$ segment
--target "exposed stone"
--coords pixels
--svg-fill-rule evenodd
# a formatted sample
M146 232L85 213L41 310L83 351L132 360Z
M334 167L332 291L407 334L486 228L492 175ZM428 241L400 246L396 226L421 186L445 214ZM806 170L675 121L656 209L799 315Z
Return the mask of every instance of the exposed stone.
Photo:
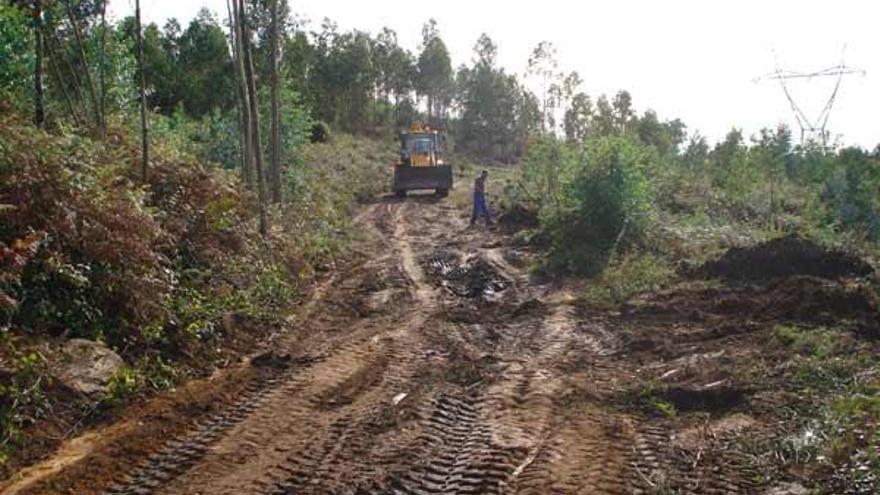
M74 391L91 396L100 396L107 392L108 384L116 372L125 365L121 357L115 352L102 343L84 339L72 339L63 346L61 359L54 365L54 375L63 384Z
M777 485L765 492L765 495L806 495L810 492L805 487L798 483L782 483Z

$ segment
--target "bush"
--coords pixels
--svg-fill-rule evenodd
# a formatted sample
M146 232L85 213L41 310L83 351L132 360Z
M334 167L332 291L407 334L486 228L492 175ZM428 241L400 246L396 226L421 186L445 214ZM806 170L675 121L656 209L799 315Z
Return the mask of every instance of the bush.
M212 329L225 311L238 311L254 316L279 315L281 306L291 301L300 266L289 265L289 254L298 238L280 231L267 247L256 233L252 204L234 172L201 164L190 149L157 137L147 187L139 185L136 145L130 145L125 130L115 130L117 144L100 146L75 136L53 136L10 118L0 120L0 232L0 311L14 328L38 335L46 333L104 340L110 345L136 355L155 345L187 347L199 341L192 328Z
M651 155L643 147L624 137L607 137L589 141L575 157L571 172L564 171L559 177L562 181L557 202L542 209L541 219L552 240L554 261L570 272L592 275L601 272L613 251L623 244L632 244L642 238L653 209L652 196L647 175L647 169Z
M50 409L45 392L47 385L45 365L45 358L37 352L23 352L17 349L8 341L9 336L3 333L0 337L6 352L3 357L9 359L8 363L12 365L10 369L3 369L3 379L0 383L0 466L4 463L15 445L23 440L22 430L33 423Z
M874 241L880 240L880 199L876 193L880 185L880 160L869 156L862 149L848 148L840 151L837 158L837 168L826 184L826 197L830 200L835 217L844 225L854 230L859 230L866 233L868 238Z
M162 316L164 301L170 290L172 279L166 269L167 258L155 248L165 232L144 204L144 193L120 177L114 157L88 142L72 136L54 137L8 118L0 120L0 204L6 205L0 211L0 244L4 249L4 260L11 256L16 260L0 267L0 289L8 298L17 301L14 320L29 330L69 331L76 336L94 338L103 336L120 346L128 335L136 337L142 325ZM26 260L19 257L16 252L26 252Z
M28 27L31 22L27 18L23 9L9 2L0 2L0 46L4 55L0 61L0 107L4 101L12 105L24 107L28 99L23 96L30 96L30 87L26 84L33 69L34 60L32 34Z
M324 143L328 142L330 138L330 129L329 125L322 121L318 121L311 125L309 140L313 144Z
M302 263L313 264L317 259L335 256L343 249L351 232L351 220L355 204L353 200L365 201L389 189L391 180L391 166L396 158L395 151L390 141L384 142L338 134L329 143L307 144L299 150L300 162L296 167L288 169L286 176L288 202L283 207L283 221L287 230L300 233L292 242L296 247L295 251L304 258Z

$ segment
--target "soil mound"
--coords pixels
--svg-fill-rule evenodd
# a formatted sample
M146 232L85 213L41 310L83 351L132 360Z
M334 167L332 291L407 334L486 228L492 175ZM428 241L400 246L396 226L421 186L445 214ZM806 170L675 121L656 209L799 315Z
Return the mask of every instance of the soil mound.
M861 286L847 286L808 276L796 276L772 284L765 310L766 315L782 321L789 320L811 322L828 325L832 325L843 320L858 322L866 336L876 337L880 326L877 297L868 288Z
M830 251L809 240L794 235L790 235L746 248L733 248L720 258L706 263L697 271L700 276L735 281L760 281L797 275L805 275L829 279L867 276L873 272L873 268L867 263L859 258L840 251Z

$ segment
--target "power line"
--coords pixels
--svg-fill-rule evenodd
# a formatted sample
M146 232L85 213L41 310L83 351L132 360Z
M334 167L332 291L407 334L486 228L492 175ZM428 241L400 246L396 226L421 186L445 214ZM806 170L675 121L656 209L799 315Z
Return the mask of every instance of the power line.
M772 72L755 79L756 83L763 81L777 81L780 85L792 111L801 132L801 141L802 145L806 140L821 140L823 146L827 145L827 126L832 108L839 93L843 77L849 75L866 75L864 70L846 65L844 61L846 46L844 46L839 64L815 72L800 72L782 69L777 54L773 51L776 69ZM810 118L797 102L789 89L789 81L801 79L811 80L826 77L836 77L836 81L832 92L821 111L815 118Z

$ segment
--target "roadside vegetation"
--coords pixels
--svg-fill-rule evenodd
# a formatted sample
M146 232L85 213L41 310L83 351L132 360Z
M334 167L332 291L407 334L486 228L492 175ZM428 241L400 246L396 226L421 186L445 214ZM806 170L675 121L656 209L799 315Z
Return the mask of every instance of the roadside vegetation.
M425 22L417 53L400 46L395 32L342 31L331 20L309 24L296 17L285 0L233 2L226 20L204 9L184 27L175 19L139 28L136 18L107 19L105 0L50 2L0 0L0 341L0 463L7 475L93 422L108 418L135 399L235 362L283 324L286 315L317 280L349 259L357 205L387 191L398 132L418 119L445 130L461 188L468 188L480 168L490 168L501 220L518 246L534 250L541 275L584 279L583 304L592 311L629 312L644 297L685 284L728 250L791 237L875 263L880 237L880 151L815 142L797 143L787 127L769 128L747 137L736 128L714 145L678 120L635 110L632 94L588 95L579 74L560 72L554 45L543 41L533 49L525 76L511 74L497 64L498 45L485 33L476 40L471 63L454 67L437 22ZM757 358L748 372L765 371L792 394L791 436L745 442L739 448L765 464L767 451L783 456L783 466L819 475L842 487L873 486L880 473L876 450L880 410L876 358L876 277L860 274L813 291L823 297L810 319L786 315L773 323L761 322L761 337L777 362ZM59 383L53 369L73 338L95 342L119 355L123 362L97 397L72 393ZM682 417L666 386L652 379L624 395L635 410L671 421ZM713 275L697 283L704 294L767 280L737 280ZM840 302L862 319L819 314ZM53 433L35 440L41 428Z
M282 324L285 314L310 284L346 256L348 244L357 235L350 222L355 200L376 193L376 185L387 183L387 163L394 157L384 145L346 135L331 143L303 145L286 179L291 199L271 210L274 228L265 240L258 235L253 196L233 172L198 158L198 150L156 137L149 184L138 182L137 142L124 128L114 129L116 142L103 144L69 133L45 133L14 117L0 119L0 179L2 256L0 260L0 310L3 316L3 371L8 380L3 387L3 445L9 450L21 441L21 430L52 413L60 399L49 368L66 340L76 338L100 341L119 352L128 364L114 375L98 408L90 413L100 418L103 409L117 407L143 392L171 387L187 376L201 374L241 353L253 350L260 337Z
M725 140L711 147L697 133L688 138L680 120L660 122L650 110L641 116L633 114L627 93L621 92L611 105L579 116L578 128L585 130L577 140L544 135L529 148L519 176L508 182L503 205L536 222L526 234L549 248L547 267L565 272L614 279L615 272L626 271L628 284L637 284L638 272L644 272L648 288L665 278L662 273L696 266L734 246L742 246L795 233L830 247L845 247L870 257L877 251L879 203L875 192L880 182L880 149L871 152L853 147L840 149L815 143L795 144L788 128L766 129L747 141L739 130L732 130ZM573 126L574 116L568 116L566 123Z
M796 145L788 128L766 129L748 139L735 129L713 147L697 134L687 135L681 121L660 121L651 111L638 116L631 110L629 96L622 92L609 104L575 115L568 110L563 133L539 136L527 150L520 172L508 179L502 200L510 226L519 231L516 237L540 248L539 272L587 278L582 300L591 310L640 311L641 306L680 297L680 312L704 299L714 317L704 319L699 305L687 319L710 327L727 318L723 305L729 291L742 291L759 300L763 291L788 291L791 302L780 299L763 309L773 315L773 307L794 307L781 318L801 323L756 324L753 333L768 354L726 364L721 375L739 376L736 387L713 392L678 384L674 375L664 381L649 376L624 394L621 402L642 413L686 426L698 421L707 407L717 421L736 410L752 414L753 408L737 407L742 393L782 394L781 408L768 411L785 433L753 431L724 448L759 473L764 484L793 479L822 493L874 493L880 472L876 451L878 432L876 336L878 327L877 284L870 266L877 262L880 173L880 147L874 151L809 142ZM850 266L866 262L869 268L856 270L843 283L831 265ZM660 328L650 337L663 355L665 334ZM740 325L746 325L757 316L744 306ZM630 340L643 333L623 327L620 336ZM863 319L854 319L850 311L857 307L868 311ZM705 379L703 385L730 382ZM730 262L723 271L709 267ZM707 362L704 372L716 369Z

